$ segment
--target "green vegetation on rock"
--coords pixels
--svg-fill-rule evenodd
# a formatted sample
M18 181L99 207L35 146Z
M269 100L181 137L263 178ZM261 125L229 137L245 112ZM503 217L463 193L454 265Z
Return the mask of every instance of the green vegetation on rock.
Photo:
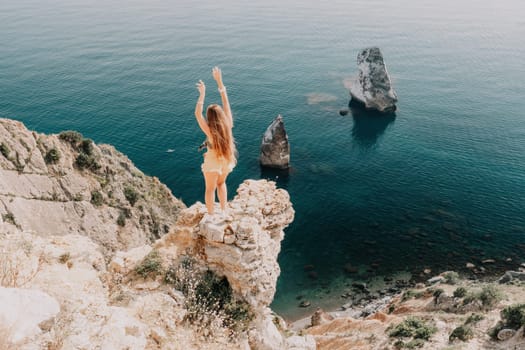
M135 272L139 275L144 278L150 277L154 277L158 275L163 273L162 269L161 258L157 250L152 250L142 261L142 262L135 267Z
M93 171L99 170L100 166L93 152L93 141L90 139L84 138L82 134L76 131L64 131L59 134L59 138L71 144L74 150L79 152L75 160L75 165L78 169L82 170L87 169Z
M101 206L103 203L103 198L102 194L98 191L97 192L96 190L91 192L91 203L96 206Z
M413 290L408 290L404 292L403 293L401 299L402 302L410 299L414 298L418 299L424 296L424 292L417 292Z
M117 224L122 227L124 227L126 223L126 216L124 212L125 211L121 211L117 219Z
M524 326L525 326L525 304L514 304L503 309L500 314L502 320L498 322L496 326L489 330L489 334L493 339L497 339L498 333L503 329L508 328L512 329L517 330Z
M191 258L185 257L178 266L173 266L168 269L165 276L165 282L172 285L183 293L185 297L185 306L188 312L185 318L188 322L202 326L206 326L214 321L220 320L223 326L227 327L233 331L245 331L250 321L253 319L254 315L249 304L236 298L226 277L222 277L210 270L199 270Z
M465 324L475 324L484 319L484 316L482 315L473 313L466 319Z
M434 326L428 325L422 320L416 317L407 317L403 322L397 325L390 330L389 335L391 337L412 337L418 339L428 340L437 330Z
M478 300L480 301L484 309L490 309L494 308L497 304L503 297L502 292L494 285L490 284L483 287L481 291L475 292L470 292L466 294L463 300L463 305L466 305Z
M88 155L82 152L76 157L75 164L77 168L82 170L84 169L88 169L94 171L99 170L100 166L97 161L93 155Z
M74 147L76 148L77 144L83 139L83 135L76 131L69 130L59 133L59 138L69 143Z
M457 284L459 280L459 275L457 272L453 271L450 271L443 274L444 279L444 283L452 285Z
M4 143L0 143L0 153L7 159L9 159L10 150L8 146Z
M58 162L60 158L60 154L58 150L54 147L52 148L46 152L45 158L45 162L48 164L54 164Z
M90 139L82 139L82 140L80 143L80 151L85 154L89 156L91 156L93 153L93 141Z
M139 197L139 195L135 189L129 186L128 186L124 188L124 195L126 199L127 199L131 206L135 206L134 205L137 201Z
M481 292L479 294L479 298L484 306L488 308L493 308L503 297L503 296L501 292L496 286L491 284L482 288Z
M453 293L453 296L457 298L462 298L466 296L467 295L467 291L466 288L462 287L458 287Z
M462 341L467 341L473 338L474 334L470 326L466 325L463 325L456 327L451 333L449 337L449 341L453 341L457 339L461 340Z

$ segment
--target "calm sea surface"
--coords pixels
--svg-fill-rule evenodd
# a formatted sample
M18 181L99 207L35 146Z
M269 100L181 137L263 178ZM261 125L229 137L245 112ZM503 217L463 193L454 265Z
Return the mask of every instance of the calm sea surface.
M287 230L279 260L282 270L273 307L288 318L300 317L296 296L305 295L314 305L330 306L338 302L338 290L354 279L366 281L372 277L407 271L416 274L428 267L436 272L463 267L468 260L478 265L483 258L497 259L495 270L506 257L516 265L525 261L525 6L522 1L429 0L284 1L270 0L262 2L194 0L104 0L3 0L0 5L0 116L23 121L30 128L47 134L73 128L98 142L113 144L147 174L157 176L188 205L203 198L203 182L200 167L202 156L196 149L204 138L194 119L195 82L202 78L208 85L207 103L220 101L210 70L216 64L223 69L236 124L234 131L240 154L239 164L229 178L230 197L244 178L270 178L289 191L296 211L295 221ZM399 99L396 117L386 118L355 111L342 117L337 111L348 106L349 96L345 84L357 71L355 60L359 49L369 46L381 47ZM288 175L260 171L257 154L264 129L278 113L283 115L291 144L292 169ZM359 274L345 275L344 265L358 267Z

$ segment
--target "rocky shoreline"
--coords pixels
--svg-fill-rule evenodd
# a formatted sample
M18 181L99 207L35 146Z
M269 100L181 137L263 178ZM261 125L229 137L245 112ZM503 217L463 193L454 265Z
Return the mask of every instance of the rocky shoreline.
M304 270L312 284L310 288L304 288L302 293L287 296L289 302L277 308L284 315L286 320L291 323L307 318L319 307L330 312L341 312L350 307L363 307L381 298L395 296L422 283L431 280L436 267L426 267L419 271L401 271L397 273L388 273L382 274L371 267L346 264L342 269L344 273L339 277L326 282L323 277L318 275L314 265L305 265ZM483 283L496 281L508 271L524 271L525 265L509 258L502 258L496 259L486 258L488 259L470 260L477 263L465 262L462 267L456 270L463 280L476 281Z
M309 317L290 322L290 328L302 334L314 335L319 349L347 348L356 349L397 349L408 348L441 349L525 349L525 337L523 333L525 322L515 329L505 328L502 316L505 308L513 308L520 310L525 300L525 267L521 264L516 271L508 271L502 275L486 275L479 279L473 279L467 275L460 276L457 272L448 271L419 282L412 280L405 282L393 281L393 285L378 292L370 292L364 283L352 283L350 295L343 294L340 309L325 311L318 307ZM391 330L395 325L417 316L430 322L435 329L430 337L424 342L390 336ZM480 325L467 325L461 323L469 313L484 320ZM465 326L470 335L458 341L456 333L464 331ZM441 318L446 319L448 323L433 322ZM525 305L522 312L525 318ZM457 328L451 328L455 323ZM334 341L338 344L336 348Z

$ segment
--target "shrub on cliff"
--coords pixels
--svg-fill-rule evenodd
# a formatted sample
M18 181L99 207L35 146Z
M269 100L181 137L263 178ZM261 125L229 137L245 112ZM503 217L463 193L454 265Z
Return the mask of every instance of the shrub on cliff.
M462 341L467 341L473 338L474 334L471 327L467 325L462 325L457 327L453 330L449 336L449 341L452 342L457 339L461 340Z
M444 283L452 285L457 284L459 280L459 275L457 272L453 271L448 271L443 275L444 279Z
M103 203L103 198L102 194L98 191L92 191L91 194L91 203L97 207L102 205Z
M82 152L80 152L75 161L75 164L77 168L82 170L84 169L88 169L94 171L99 170L100 166L96 160L93 155L88 155Z
M9 159L10 150L8 146L4 143L0 143L0 153L7 159Z
M389 337L406 338L413 338L413 340L421 339L422 340L429 340L430 338L437 330L436 328L432 326L427 324L422 320L416 317L407 317L404 321L392 328L387 329ZM403 345L399 342L395 343L406 347L407 344ZM416 343L420 343L419 341Z
M501 292L496 286L492 285L488 285L488 286L483 287L479 295L479 298L484 306L488 308L493 308L503 297L503 296Z
M499 332L504 329L512 329L517 330L524 326L525 326L525 304L514 304L503 309L500 314L501 320L494 327L490 329L488 333L493 339L497 340Z
M466 296L467 295L467 291L466 288L462 287L458 287L455 291L454 289L453 296L456 298L462 298Z
M141 263L136 266L135 271L137 274L144 278L150 277L154 277L158 275L163 273L162 269L161 258L157 250L153 250L143 259Z
M76 145L83 139L83 135L76 131L69 130L59 133L59 138L71 144L72 146L76 148Z
M188 257L182 260L179 266L173 266L169 268L165 276L165 282L172 285L183 293L185 297L185 306L187 310L186 320L210 335L215 331L223 327L228 328L233 334L237 332L246 330L254 315L249 305L245 302L236 298L227 279L216 274L210 270L201 271L196 267L194 261Z
M79 148L81 152L87 154L85 155L91 156L93 153L93 141L90 139L82 139L81 143L80 141L80 146Z
M467 293L463 300L463 305L466 305L478 300L481 302L483 308L487 310L494 308L497 304L503 297L502 293L496 286L489 284L481 289L481 291Z
M91 139L84 138L82 134L76 131L67 130L69 131L64 131L59 134L59 138L71 144L74 150L78 151L79 153L76 158L75 162L75 166L80 170L87 169L93 171L97 171L100 167L93 153L94 148L93 143Z
M54 164L58 162L60 158L60 154L58 150L54 147L47 151L47 152L44 158L45 158L45 162L48 164Z
M126 199L127 199L131 206L135 206L134 205L138 199L139 195L136 190L131 187L128 186L124 188L124 195Z
M117 224L122 227L124 227L126 223L126 215L124 211L121 211L117 219Z

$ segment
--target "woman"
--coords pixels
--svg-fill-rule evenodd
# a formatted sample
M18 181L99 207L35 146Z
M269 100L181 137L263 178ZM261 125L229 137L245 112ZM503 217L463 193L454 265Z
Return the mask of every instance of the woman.
M201 167L205 180L205 202L207 210L210 215L214 214L215 193L216 189L222 212L225 212L227 201L227 189L225 181L228 175L232 170L236 164L236 151L232 133L233 121L230 107L225 87L222 81L222 75L221 71L218 67L214 67L212 71L213 77L217 83L219 94L220 92L223 108L215 103L207 107L205 120L202 114L206 89L204 83L200 79L197 85L200 94L195 109L195 115L198 123L207 138L207 151L204 155L204 161Z

